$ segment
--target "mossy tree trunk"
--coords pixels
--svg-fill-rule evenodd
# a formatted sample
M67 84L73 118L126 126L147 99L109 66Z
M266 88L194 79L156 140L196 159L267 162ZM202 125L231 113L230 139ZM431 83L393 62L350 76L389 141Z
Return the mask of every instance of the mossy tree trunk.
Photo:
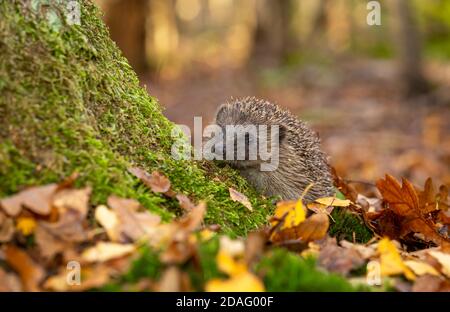
M78 0L81 11L80 25L69 25L66 20L66 1L38 1L8 0L0 3L0 197L13 193L27 186L58 181L76 171L80 172L79 185L89 184L94 188L93 204L104 203L110 194L137 199L146 207L168 219L182 212L176 201L151 192L126 171L128 166L137 165L149 171L159 170L169 177L175 190L186 194L196 201L205 200L208 205L207 222L220 224L225 232L240 235L266 222L266 216L270 211L268 201L260 198L233 170L217 168L212 164L198 163L191 161L175 161L170 154L172 142L171 133L173 124L165 118L158 103L140 86L136 75L111 39L97 8L89 0ZM231 185L248 195L255 208L251 213L242 205L229 199L228 189ZM39 10L45 3L47 10Z

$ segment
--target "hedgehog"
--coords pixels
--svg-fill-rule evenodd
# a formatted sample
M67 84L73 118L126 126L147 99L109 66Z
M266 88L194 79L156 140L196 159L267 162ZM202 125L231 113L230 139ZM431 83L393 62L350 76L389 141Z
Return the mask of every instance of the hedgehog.
M225 134L228 125L236 126L265 125L272 130L271 126L278 126L278 131L269 131L265 143L278 149L278 162L276 167L271 170L261 170L261 164L268 161L259 157L251 158L248 148L251 142L261 142L260 132L255 133L243 132L237 132L233 142L224 139L221 147L223 155L226 156L226 151L231 149L237 154L237 142L242 139L245 143L245 157L239 161L236 157L224 161L234 168L257 190L264 195L271 197L278 197L284 200L295 200L303 196L304 202L311 202L318 198L332 196L334 192L333 181L326 154L320 148L320 140L317 134L308 128L306 123L298 119L289 112L270 102L252 97L234 99L220 106L215 114L214 124L220 127ZM278 136L278 140L273 140L272 132Z

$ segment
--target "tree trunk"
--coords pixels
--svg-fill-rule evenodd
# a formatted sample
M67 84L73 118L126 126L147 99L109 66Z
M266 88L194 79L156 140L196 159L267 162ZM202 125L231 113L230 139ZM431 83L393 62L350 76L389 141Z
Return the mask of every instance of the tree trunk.
M139 73L144 72L147 68L146 45L146 23L148 12L148 8L149 0L119 0L117 1L112 1L107 3L106 23L110 29L111 36L135 70Z
M391 20L393 29L395 44L397 48L397 54L399 73L399 78L403 87L405 96L416 96L425 93L429 91L430 86L423 73L423 68L422 47L420 35L411 4L409 0L391 0L389 2L392 14Z
M269 66L280 66L287 55L294 44L291 34L290 26L293 4L291 0L277 1L267 0L256 1L256 23L254 33L254 43L251 60L258 65Z
M176 201L151 192L138 184L136 179L126 171L129 166L140 166L149 171L157 170L168 176L174 190L187 194L195 201L206 200L208 207L206 222L219 224L225 232L241 235L266 222L268 200L262 199L232 169L221 169L210 163L195 162L190 160L174 161L171 151L174 140L171 133L174 125L164 117L157 101L141 88L136 75L118 49L113 43L96 7L89 0L77 0L81 7L81 25L69 25L63 17L57 20L47 18L21 0L0 1L0 198L18 191L27 186L58 182L75 171L80 173L77 184L93 186L93 205L105 203L107 197L112 194L137 199L147 208L163 216L166 220L174 216L179 206ZM251 214L238 203L230 200L228 187L233 187L247 194L254 204L254 210ZM62 17L66 14L63 1L53 3L50 9Z

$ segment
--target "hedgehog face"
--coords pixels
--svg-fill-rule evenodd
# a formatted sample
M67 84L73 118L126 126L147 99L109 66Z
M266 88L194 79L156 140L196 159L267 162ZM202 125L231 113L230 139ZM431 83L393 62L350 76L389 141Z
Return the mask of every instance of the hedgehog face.
M261 164L271 162L274 158L272 149L278 149L282 140L284 139L286 131L285 127L277 125L275 133L274 129L274 125L261 124L256 120L245 114L235 107L227 105L223 105L217 113L215 123L221 130L222 137L212 150L212 152L223 157L224 161L234 167L243 169L245 168L260 167ZM278 161L278 150L276 157Z

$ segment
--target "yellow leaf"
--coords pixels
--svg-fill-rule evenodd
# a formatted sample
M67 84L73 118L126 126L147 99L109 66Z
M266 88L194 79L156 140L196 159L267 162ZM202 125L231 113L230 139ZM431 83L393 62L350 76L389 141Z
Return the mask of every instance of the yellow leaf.
M132 244L121 244L106 242L100 242L93 247L87 249L81 254L82 259L88 262L104 262L112 259L119 258L128 254L135 250L135 246Z
M326 206L342 207L346 207L350 205L351 203L351 201L349 200L345 200L339 199L335 197L323 197L325 198L320 198L315 200L315 202L319 203Z
M33 234L35 230L37 225L36 221L32 218L28 217L19 217L17 220L16 228L24 235L27 236Z
M225 280L217 279L213 279L207 282L205 286L205 290L209 292L261 292L265 291L264 285L258 277L249 272L244 272L234 276L229 279Z
M401 257L396 248L395 244L387 238L383 238L378 245L378 252L380 253L381 273L384 276L388 276L400 274L404 274L407 279L414 280L415 276L413 273L403 262Z
M219 251L216 258L218 267L222 272L226 273L231 276L241 274L247 271L247 267L245 263L236 261L233 257L226 252L222 251Z
M429 254L437 260L442 266L442 272L448 277L450 277L450 255L437 251L430 251Z
M201 241L206 242L204 241L208 241L213 237L214 237L216 233L208 229L203 229L205 230L200 231L200 237Z
M439 276L439 274L434 267L424 262L416 261L412 260L408 260L404 262L406 266L410 268L416 275L421 276L427 274L438 276Z
M280 229L284 229L294 227L303 222L306 218L306 211L304 207L301 198L297 201L286 201L277 203L277 207L276 207L274 215L277 219L281 219L286 214L287 214L284 220L284 222ZM275 221L272 225L276 225Z

